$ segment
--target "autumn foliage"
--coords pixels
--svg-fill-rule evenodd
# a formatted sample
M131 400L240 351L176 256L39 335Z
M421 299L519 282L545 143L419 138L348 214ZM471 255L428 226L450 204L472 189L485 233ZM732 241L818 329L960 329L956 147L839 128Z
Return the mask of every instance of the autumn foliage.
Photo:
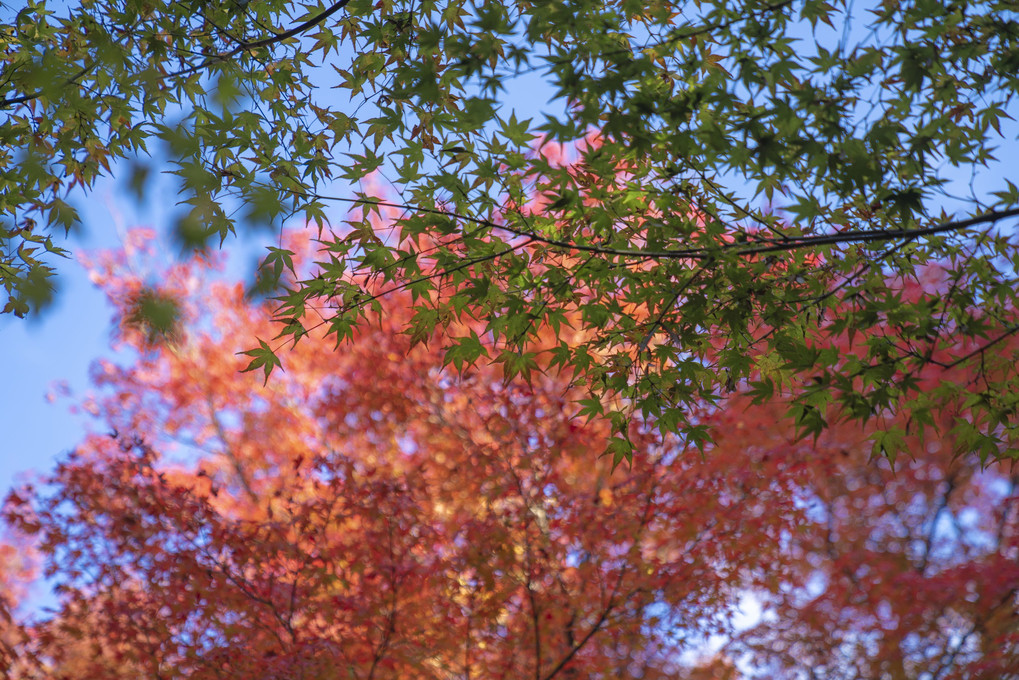
M1019 677L1019 511L1015 475L1003 466L981 470L950 438L907 441L913 458L871 460L870 433L829 413L832 425L815 439L801 439L779 422L787 404L739 396L689 415L713 431L716 443L703 452L643 421L631 423L632 465L593 458L612 434L609 423L577 417L581 393L567 375L542 365L524 382L486 364L462 373L443 363L443 338L408 335L408 291L383 297L379 316L336 349L312 329L267 383L243 369L251 337L271 338L278 331L264 306L248 301L241 287L216 276L216 261L198 260L157 271L158 286L132 274L153 248L150 233L133 231L125 251L92 258L93 275L118 310L117 343L136 357L125 365L102 360L94 365L95 392L79 404L96 416L97 429L55 470L48 485L9 496L5 515L12 526L36 542L60 602L54 616L23 616L1 658L16 680L67 678L123 679L532 678L985 678ZM173 320L173 333L138 323L139 301L163 301ZM297 270L313 277L318 246L303 233L289 236ZM757 603L766 614L737 631L736 612ZM318 310L308 308L304 324L313 328Z

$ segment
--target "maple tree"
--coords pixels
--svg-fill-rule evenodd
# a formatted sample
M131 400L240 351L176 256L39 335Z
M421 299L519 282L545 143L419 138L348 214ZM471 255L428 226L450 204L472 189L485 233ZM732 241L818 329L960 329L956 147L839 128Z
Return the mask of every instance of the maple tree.
M24 537L12 536L7 533L0 538L0 672L9 673L21 653L21 648L27 641L24 631L17 623L17 609L25 597L27 588L35 576L32 552Z
M340 340L375 313L364 277L412 289L415 311L406 322L422 334L483 326L446 344L450 361L500 360L511 375L534 367L526 349L567 316L586 330L581 345L559 340L555 357L591 393L631 405L606 414L624 440L634 414L653 414L660 426L691 439L705 434L688 415L778 365L799 377L786 385L797 399L796 422L809 434L825 427L820 394L841 405L839 412L863 421L889 408L912 414L910 429L922 427L951 401L972 398L980 416L965 435L970 446L1007 458L1015 405L984 397L974 383L947 385L933 395L917 391L909 378L960 337L971 340L968 352L940 360L978 373L1015 332L1017 191L994 154L1011 154L1019 59L1019 21L1007 0L889 0L861 9L850 0L521 2L346 0L334 2L82 0L63 15L38 1L4 14L0 114L3 118L0 280L9 296L4 309L22 315L49 297L52 265L44 252L62 249L52 230L77 222L72 189L91 186L103 174L133 174L115 162L149 152L176 175L185 212L175 230L184 244L199 247L227 236L240 224L273 224L296 214L325 228L336 201L359 201L369 214L385 201L399 208L393 237L374 235L368 213L332 238L328 260L315 278L278 287L291 255L284 247L269 250L265 283L280 295L279 319L285 339L303 337L302 313L310 300L333 299L325 328ZM913 278L931 263L948 264L952 286L905 301L888 278ZM849 327L879 341L855 348L852 360L816 350L814 342ZM534 115L522 103L537 78L554 98ZM394 190L386 195L359 184L374 172L389 178ZM279 343L257 347L258 366L277 366ZM1017 393L1015 372L999 376L1001 394ZM140 160L131 180L143 193L145 164Z
M910 438L907 448L915 454L894 466L873 461L857 427L835 426L812 445L794 442L789 433L773 428L774 405L741 411L737 407L721 414L719 447L735 447L757 457L798 455L808 466L798 494L806 520L786 537L783 577L756 591L762 607L775 613L735 638L729 653L747 655L748 677L774 679L813 677L840 680L871 678L920 679L1019 678L1019 573L1015 558L1019 549L1019 478L1014 469L1000 468L992 474L976 472L972 455L960 457L951 440Z
M39 490L20 490L4 506L8 522L34 537L61 603L50 620L23 623L13 678L174 678L677 678L798 677L824 669L823 677L961 678L995 680L1019 675L1017 603L1019 532L1015 478L1002 463L979 470L960 438L907 439L915 458L877 465L869 459L868 432L839 419L812 442L783 424L781 397L757 405L744 393L720 409L704 403L697 417L715 433L705 457L690 442L632 421L633 465L591 458L613 435L609 422L578 418L577 388L564 373L545 369L507 380L496 365L459 372L445 362L442 333L416 340L403 332L413 311L409 292L388 296L375 323L358 326L355 341L331 352L325 333L311 334L289 352L286 370L260 386L243 373L245 339L271 332L268 306L247 300L242 286L208 275L217 265L209 258L148 270L155 255L151 232L132 232L125 251L92 257L93 274L118 309L117 341L135 357L124 365L100 360L93 369L97 392L81 402L100 424ZM312 278L325 248L300 230L287 238L296 271ZM749 592L770 613L744 634L732 630L732 615ZM179 321L161 330L137 310L157 300ZM712 632L731 635L727 647L707 660L692 655ZM929 368L925 380L960 379L961 364L949 374ZM889 412L875 425L890 433L903 416ZM552 328L534 342L556 342Z

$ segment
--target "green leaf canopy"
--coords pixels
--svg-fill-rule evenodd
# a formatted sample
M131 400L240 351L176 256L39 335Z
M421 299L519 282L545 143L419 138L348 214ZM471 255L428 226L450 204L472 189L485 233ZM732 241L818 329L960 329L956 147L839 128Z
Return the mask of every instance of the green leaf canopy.
M835 413L867 420L906 408L921 429L934 409L956 409L959 441L989 457L1014 456L1016 292L1018 194L1006 157L1015 153L1019 50L1019 15L1006 0L835 2L816 0L674 2L519 0L512 2L344 0L329 4L272 0L85 0L69 10L35 2L4 12L0 26L0 282L8 296L4 311L22 315L48 300L57 235L79 220L69 193L119 169L116 160L165 154L187 211L176 228L183 244L201 248L245 225L305 217L322 242L323 259L313 277L288 272L286 252L271 250L266 274L278 291L282 338L251 352L258 367L270 372L282 341L309 332L300 319L314 306L326 329L342 341L388 291L409 287L418 302L410 333L422 337L439 325L448 329L450 362L460 370L479 360L500 361L509 375L566 369L593 390L584 412L613 419L622 437L613 455L626 455L626 431L636 421L703 441L706 434L690 413L736 390L791 398L790 413L805 433L818 433ZM553 98L536 112L520 103L521 94L543 89ZM341 201L357 204L345 223L329 219ZM888 435L876 447L892 456L901 437ZM980 382L957 382L952 371L969 367Z

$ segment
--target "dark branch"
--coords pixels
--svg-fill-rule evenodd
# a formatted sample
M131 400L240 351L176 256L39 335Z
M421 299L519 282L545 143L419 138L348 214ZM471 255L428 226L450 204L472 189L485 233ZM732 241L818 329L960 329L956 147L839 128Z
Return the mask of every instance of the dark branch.
M252 42L237 40L238 44L235 48L212 56L201 63L169 74L165 78L171 78L187 75L203 70L214 64L228 60L244 51L274 45L294 37L321 23L348 4L351 0L338 0L321 13L283 32ZM27 102L42 96L44 90L40 89L34 92L18 96L0 100L0 109ZM96 68L96 63L84 66L81 71L70 78L65 82L65 86L72 85L89 72Z
M951 221L920 229L881 230L877 229L775 239L762 239L753 244L739 243L725 244L712 248L671 249L655 251L635 249L620 249L599 245L578 243L551 238L488 220L437 208L420 207L367 198L351 199L307 193L308 198L337 201L360 205L374 205L443 216L507 232L558 248L620 257L648 259L686 259L707 260L729 252L741 257L775 252L800 250L826 245L903 240L908 242L922 237L963 230L972 227L1019 216L1019 207L990 212L962 220Z
M166 77L177 77L197 72L205 69L214 64L226 61L245 51L274 45L296 36L321 23L348 4L351 0L338 0L321 13L282 33L277 34L252 42L239 41L236 47L228 51L211 56L202 63L171 73Z
M0 109L28 102L42 96L44 89L39 89L34 92L2 100L0 100ZM67 79L64 86L72 85L95 68L96 64L89 64L84 67L77 73L73 76Z
M274 35L252 43L243 43L230 54L230 56L236 54L244 49L252 49L271 45L293 37L321 23L330 16L349 4L350 0L338 0L321 13L282 33Z

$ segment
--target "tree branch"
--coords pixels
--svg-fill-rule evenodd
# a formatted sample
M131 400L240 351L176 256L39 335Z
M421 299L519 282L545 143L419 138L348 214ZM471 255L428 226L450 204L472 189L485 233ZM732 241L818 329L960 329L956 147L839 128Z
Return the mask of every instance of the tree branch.
M233 38L238 44L232 49L209 57L201 63L167 74L164 78L173 78L197 72L205 69L214 64L228 60L244 51L274 45L296 36L321 23L347 5L351 0L338 0L322 12L299 24L283 32L258 40L251 42ZM0 109L7 108L39 98L44 92L43 88L34 92L0 100ZM82 77L96 68L97 64L93 63L85 66L76 74L65 81L64 86L73 85Z
M925 575L926 570L929 563L937 526L940 517L947 507L949 503L950 497L955 489L956 481L956 472L952 472L946 480L946 487L931 519L928 529L924 538L922 558L917 570L920 575Z
M205 69L214 64L226 61L245 51L274 45L291 38L321 23L348 4L351 0L338 0L321 13L282 33L277 34L252 42L238 40L238 45L234 48L225 52L216 54L208 58L202 63L168 74L168 78L191 74Z
M762 239L753 244L739 243L724 244L713 248L695 248L656 250L622 249L592 244L585 244L551 238L481 218L439 208L429 208L365 198L353 199L316 194L302 194L308 198L349 203L355 205L374 205L443 216L506 232L557 248L628 258L657 259L685 259L704 260L731 253L741 258L776 252L801 250L820 246L867 242L910 241L926 236L963 230L972 227L1019 216L1019 207L989 212L966 219L944 222L927 228L890 230L877 229L775 239Z
M0 100L0 109L7 108L33 100L43 95L44 89L39 89L34 92L18 96ZM72 85L95 68L97 64L93 63L85 66L77 73L65 81L64 86Z

